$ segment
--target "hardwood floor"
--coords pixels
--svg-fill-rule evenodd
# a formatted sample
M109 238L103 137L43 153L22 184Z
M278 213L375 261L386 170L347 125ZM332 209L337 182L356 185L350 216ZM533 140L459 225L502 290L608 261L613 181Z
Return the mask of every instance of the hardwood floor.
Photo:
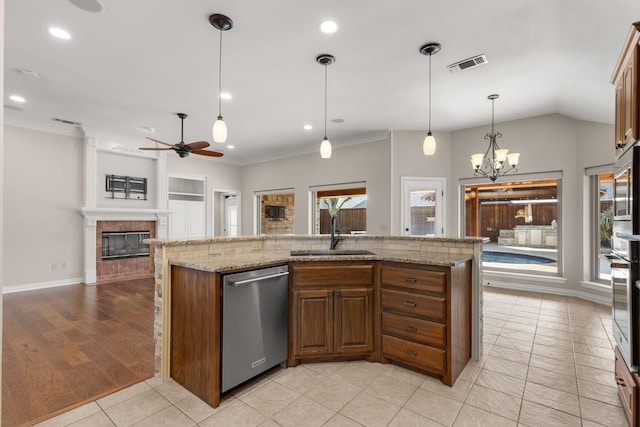
M2 426L26 426L123 388L152 377L154 373L154 351L153 334L154 312L154 279L150 278L109 283L91 287L80 284L4 295L2 370Z

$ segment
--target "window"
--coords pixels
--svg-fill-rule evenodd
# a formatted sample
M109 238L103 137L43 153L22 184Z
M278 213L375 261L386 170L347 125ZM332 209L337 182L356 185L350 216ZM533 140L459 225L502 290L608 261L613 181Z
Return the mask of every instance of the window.
M484 184L469 184L464 186L465 235L487 237L491 240L483 246L483 267L499 270L513 270L533 272L537 274L559 274L560 214L559 198L560 178L548 178Z
M284 192L273 192L256 194L257 212L257 219L256 223L257 229L257 234L295 234L294 221L295 204L294 206L295 197L292 190Z
M316 187L311 190L312 198L314 202L314 208L312 224L313 234L330 234L331 211L335 212L337 217L340 233L345 234L362 234L366 233L366 204L367 200L366 187L362 186L346 188L327 189L323 187Z
M610 267L608 262L601 257L601 254L610 252L613 220L613 172L603 172L590 175L592 201L592 228L593 232L592 245L592 276L591 280L604 283L610 283Z

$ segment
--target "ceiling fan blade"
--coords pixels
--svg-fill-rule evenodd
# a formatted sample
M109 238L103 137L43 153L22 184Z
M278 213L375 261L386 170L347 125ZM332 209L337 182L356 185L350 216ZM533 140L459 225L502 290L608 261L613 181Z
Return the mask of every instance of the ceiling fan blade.
M139 150L158 150L156 151L165 150L171 150L174 148L164 148L146 147L140 147Z
M222 157L223 155L224 154L220 152L205 150L198 149L194 150L191 150L191 153L208 156L213 157Z
M158 143L172 147L173 147L173 144L171 144L158 140L149 137L145 137L148 139L157 143Z
M185 145L191 150L199 150L208 147L210 144L208 142L204 141L196 141L198 142L193 142Z

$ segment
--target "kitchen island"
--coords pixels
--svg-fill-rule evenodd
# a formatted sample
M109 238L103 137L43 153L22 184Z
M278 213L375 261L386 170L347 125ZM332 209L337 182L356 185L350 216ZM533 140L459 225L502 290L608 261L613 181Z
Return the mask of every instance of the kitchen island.
M285 235L211 239L187 241L148 241L155 245L156 289L156 371L163 378L180 374L177 370L190 363L195 372L202 372L201 359L212 362L207 367L215 381L206 381L198 387L212 395L199 396L215 407L219 401L220 333L220 283L225 274L281 265L290 265L289 330L289 349L288 366L315 361L327 361L359 358L386 363L391 361L440 377L445 384L451 385L470 357L477 359L481 354L481 291L480 262L484 238L438 238L360 235L342 237L338 252L326 252L330 242L327 236L299 236ZM207 330L185 340L191 346L194 340L205 342L195 346L202 354L189 362L183 360L183 356L190 358L191 349L172 354L171 315L172 311L190 314L183 319L199 318ZM295 251L311 251L322 255L291 255ZM172 304L172 291L182 302ZM182 324L182 331L189 333L189 327ZM341 313L351 315L347 320L342 319ZM184 305L184 295L189 295L189 302ZM183 288L188 292L175 294ZM407 333L415 334L414 338L407 337ZM313 315L313 322L305 323Z

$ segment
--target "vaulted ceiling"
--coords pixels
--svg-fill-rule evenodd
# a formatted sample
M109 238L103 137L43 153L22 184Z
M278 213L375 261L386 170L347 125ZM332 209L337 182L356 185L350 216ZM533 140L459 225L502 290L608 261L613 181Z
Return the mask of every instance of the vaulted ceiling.
M186 112L185 141L208 140L214 149L226 153L220 161L242 164L297 153L318 151L323 134L324 70L314 59L323 52L336 56L336 62L328 68L328 137L337 145L365 140L390 129L427 130L428 58L418 52L423 44L434 41L442 44L442 50L432 57L432 131L451 131L490 123L491 114L490 93L501 95L495 104L496 122L553 113L596 122L613 123L614 92L609 80L631 23L640 20L640 3L636 0L472 0L438 1L433 0L363 1L328 0L317 2L295 0L243 1L98 0L105 8L100 12L90 12L77 7L91 5L97 0L5 0L5 96L21 94L27 101L19 104L5 98L5 123L22 125L51 124L54 118L81 123L83 128L140 141L140 146L155 146L145 136L173 143L180 140L180 123L175 113ZM234 28L223 34L222 87L233 99L222 101L223 114L229 130L228 142L234 149L212 142L211 127L218 113L218 77L219 31L209 24L208 16L220 12L234 20ZM446 65L480 54L486 55L487 64L452 74ZM317 24L326 19L335 20L340 28L335 34L321 34ZM45 30L51 26L63 27L72 35L70 40L53 39ZM155 128L151 134L142 128Z

